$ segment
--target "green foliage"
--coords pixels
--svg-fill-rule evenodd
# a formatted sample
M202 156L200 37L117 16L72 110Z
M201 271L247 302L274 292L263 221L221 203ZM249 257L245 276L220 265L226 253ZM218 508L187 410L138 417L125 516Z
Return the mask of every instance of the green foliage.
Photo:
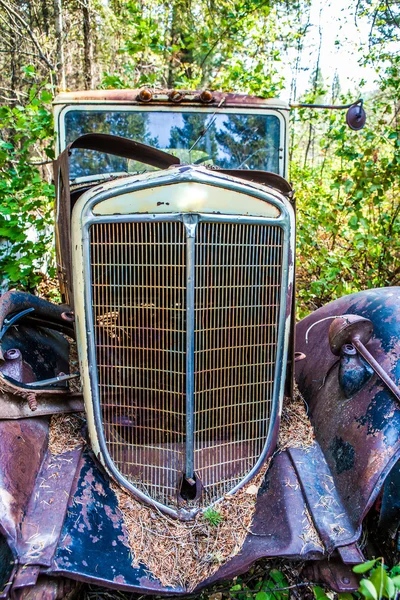
M119 27L124 33L119 50L122 66L117 72L105 72L102 83L102 87L135 87L144 85L194 89L207 86L228 91L232 90L269 97L275 96L283 89L284 79L278 67L284 53L291 42L295 43L300 23L299 14L308 12L309 0L298 0L289 4L281 0L221 0L217 3L212 0L198 0L189 4L180 0L174 0L167 4L160 0L145 0L141 3L128 2L121 6L118 16Z
M314 586L313 589L315 600L329 600L328 596L326 595L325 591L322 587L318 586Z
M400 98L398 76L389 84L393 68L392 64L384 81L385 92L376 95L367 102L368 119L366 127L360 133L349 130L343 122L343 116L333 112L313 115L313 126L316 131L320 127L319 144L322 159L302 161L304 153L295 148L291 174L297 193L298 219L298 260L300 312L301 316L335 298L361 289L399 284L400 280L400 131L398 120L393 117L393 111ZM306 111L299 114L299 125L303 121L309 125L309 116Z
M211 526L215 527L217 526L223 521L223 517L221 513L217 510L211 507L208 507L205 512L204 510L203 516L204 520Z
M353 571L359 574L368 574L368 576L361 579L358 591L361 597L367 600L380 600L384 598L390 599L395 598L400 591L400 574L399 576L400 567L396 566L389 570L382 558L377 558L353 567Z
M47 88L39 91L35 85L30 90L28 102L24 105L0 106L0 275L0 279L9 283L10 287L16 286L31 289L40 281L41 277L37 272L44 262L51 263L51 250L53 234L53 209L54 187L44 180L38 167L33 163L41 161L43 157L37 158L38 152L49 160L53 158L53 129L52 116L47 106L52 97ZM30 67L26 67L26 73L30 73Z
M400 15L398 7L383 1L359 0L356 8L357 14L368 17L371 24L370 50L362 58L362 63L374 66L379 77L376 92L366 100L367 126L357 133L345 126L342 112L300 110L293 119L295 145L291 148L291 177L297 192L298 220L298 288L300 317L337 297L367 288L396 285L400 283L400 123L399 116L400 90L400 58L396 49L400 41L400 28L394 25ZM306 101L328 100L320 72L314 74L311 90Z
M279 569L271 569L265 579L259 579L252 589L244 582L242 578L238 578L236 584L230 588L230 596L238 600L245 600L249 599L262 600L289 600L290 596L288 588L289 584L285 575Z

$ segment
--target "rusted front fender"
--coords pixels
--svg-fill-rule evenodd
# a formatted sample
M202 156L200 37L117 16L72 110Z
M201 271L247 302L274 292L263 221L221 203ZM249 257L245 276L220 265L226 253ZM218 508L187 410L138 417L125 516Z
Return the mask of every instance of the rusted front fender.
M316 433L316 437L333 476L333 481L354 528L359 527L381 490L387 476L400 457L400 403L377 375L373 374L363 386L351 396L347 398L339 382L339 359L329 350L328 331L332 321L329 317L351 314L356 314L371 320L374 327L374 335L366 347L394 381L398 384L400 377L400 286L364 291L341 298L310 314L296 326L296 350L305 354L306 358L296 364L296 379L300 390L309 407L309 414Z
M362 520L381 490L386 478L389 483L381 505L388 505L397 481L390 471L400 457L400 406L391 393L375 375L353 397L347 398L339 385L337 357L331 353L328 341L329 316L353 313L372 319L375 333L367 348L397 382L400 375L400 287L364 292L343 298L314 313L297 325L297 349L307 357L296 364L298 385L308 404L317 440L313 446L305 450L291 448L275 456L259 491L253 523L240 553L224 564L207 580L200 583L197 589L244 573L258 558L279 556L294 560L318 561L320 573L314 572L339 591L357 589L350 567L343 573L343 563L353 564L363 560L356 544L360 536ZM133 566L127 531L109 480L90 451L79 449L54 457L48 451L49 418L42 416L16 420L0 419L0 479L3 485L0 500L0 539L4 546L8 567L0 577L7 585L0 597L23 598L26 589L33 590L42 576L53 582L61 577L84 582L95 582L106 587L151 594L185 595L188 589L163 587L144 565ZM9 564L11 552L16 565ZM338 558L343 562L332 569ZM323 561L331 557L329 564Z
M47 577L49 582L63 577L77 581L96 583L104 587L147 594L186 595L189 590L179 587L164 587L145 565L133 566L127 531L110 481L91 453L79 448L54 457L47 451L48 417L0 421L0 476L3 486L0 508L0 525L7 551L3 582L7 584L0 598L22 599L27 592L36 588L41 577ZM236 576L246 571L259 558L280 556L295 560L324 560L338 549L349 563L359 562L362 558L355 545L360 533L352 527L335 489L330 490L329 501L335 513L337 528L333 530L318 500L325 491L324 485L330 482L330 473L319 446L306 449L289 450L276 455L258 494L254 520L241 552L226 563L211 577L198 585L197 591L204 587ZM357 586L349 570L336 570L335 588L341 591L355 590ZM9 563L12 551L14 566Z

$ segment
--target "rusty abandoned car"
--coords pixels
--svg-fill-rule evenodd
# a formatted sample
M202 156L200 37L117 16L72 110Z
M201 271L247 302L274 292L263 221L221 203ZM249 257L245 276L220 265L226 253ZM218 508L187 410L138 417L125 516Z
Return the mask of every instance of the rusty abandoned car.
M355 590L358 583L351 566L362 562L365 532L374 527L374 546L394 561L399 551L400 495L400 360L400 288L371 289L336 300L294 324L295 221L294 191L287 181L288 105L276 100L206 91L195 93L115 90L60 94L55 101L58 156L53 169L56 188L56 250L62 305L23 292L9 291L0 298L0 452L1 598L63 598L79 581L142 594L184 595L245 573L258 559L280 557L305 563L313 581L324 581L337 591ZM361 104L355 103L346 115L350 127L361 128L364 118ZM183 562L190 581L170 575ZM308 443L294 443L301 426L307 428Z

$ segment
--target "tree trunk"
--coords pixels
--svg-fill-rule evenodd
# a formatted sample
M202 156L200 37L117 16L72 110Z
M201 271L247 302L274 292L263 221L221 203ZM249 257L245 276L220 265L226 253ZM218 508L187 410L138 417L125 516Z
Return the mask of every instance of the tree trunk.
M57 80L58 86L62 89L66 89L65 69L64 60L63 32L63 30L62 0L54 0L54 13L55 23L56 45L56 58Z
M91 89L92 85L92 41L91 30L90 7L90 0L86 0L82 6L83 16L83 38L84 48L83 65L84 87L86 89Z

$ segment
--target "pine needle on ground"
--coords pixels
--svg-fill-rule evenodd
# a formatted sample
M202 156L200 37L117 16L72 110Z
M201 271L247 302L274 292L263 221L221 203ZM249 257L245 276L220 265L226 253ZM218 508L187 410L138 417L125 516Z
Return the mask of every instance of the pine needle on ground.
M251 530L258 490L272 459L268 459L259 474L233 496L227 495L214 506L222 518L218 525L213 525L200 513L190 523L173 519L138 501L130 494L113 482L112 487L116 495L127 533L132 553L133 565L144 564L153 575L158 578L163 586L181 586L190 592L202 581L211 576L221 565L240 552L246 537ZM278 452L290 447L299 447L305 449L311 446L314 440L313 430L306 411L304 402L297 388L293 400L285 399L283 408L278 446ZM52 416L50 428L49 449L54 454L59 454L75 448L84 442L81 436L82 416L68 414L61 414ZM318 540L311 520L306 518L304 543Z

